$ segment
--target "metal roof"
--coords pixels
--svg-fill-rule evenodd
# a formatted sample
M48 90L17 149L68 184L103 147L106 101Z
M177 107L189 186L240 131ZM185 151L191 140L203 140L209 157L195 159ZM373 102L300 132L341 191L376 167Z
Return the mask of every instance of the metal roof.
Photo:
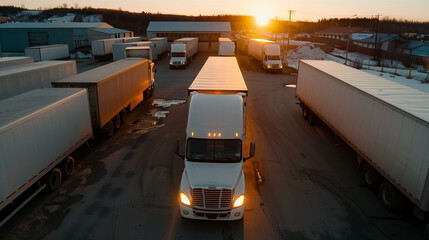
M129 33L132 31L116 28L96 28L95 29L91 29L89 30L102 33L111 34L125 33Z
M208 59L189 88L187 92L194 91L205 91L228 92L230 91L247 92L248 90L239 67L237 61L235 57L209 57Z
M339 80L360 90L409 114L429 123L429 94L419 90L382 78L375 75L358 70L333 61L319 60L301 60L301 62L314 67Z
M231 27L230 22L165 22L151 21L147 29L147 32L231 32Z
M3 82L8 80L8 75L14 74L22 72L33 71L37 69L39 69L48 68L52 66L56 66L64 64L71 64L75 65L76 64L74 60L54 60L56 61L50 60L52 61L46 61L36 62L24 64L2 68L0 70L0 78Z
M106 23L102 22L83 22L61 23L39 22L23 22L21 23L10 23L0 24L0 29L15 29L36 28L113 28L112 26Z
M378 43L382 43L388 41L398 38L398 35L393 34L389 34L379 33L377 35L377 41ZM355 40L356 41L361 42L374 43L375 39L375 35L374 33L371 37L363 38L365 39Z

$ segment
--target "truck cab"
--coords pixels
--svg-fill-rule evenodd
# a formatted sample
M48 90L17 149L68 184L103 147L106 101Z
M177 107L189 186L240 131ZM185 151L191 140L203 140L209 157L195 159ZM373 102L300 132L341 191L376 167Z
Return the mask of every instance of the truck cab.
M282 67L281 55L280 46L277 44L267 44L265 45L264 46L264 51L263 60L262 65L263 63L264 70L271 71L280 71L281 73L283 66Z
M171 44L171 56L169 64L170 64L170 68L185 68L188 63L187 60L187 53L186 44Z

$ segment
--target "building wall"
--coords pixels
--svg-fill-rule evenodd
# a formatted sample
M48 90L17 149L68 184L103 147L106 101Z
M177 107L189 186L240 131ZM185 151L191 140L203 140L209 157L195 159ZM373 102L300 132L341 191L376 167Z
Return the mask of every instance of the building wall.
M73 29L0 29L0 43L2 52L23 52L26 47L41 45L64 44L69 44L69 50L74 50Z

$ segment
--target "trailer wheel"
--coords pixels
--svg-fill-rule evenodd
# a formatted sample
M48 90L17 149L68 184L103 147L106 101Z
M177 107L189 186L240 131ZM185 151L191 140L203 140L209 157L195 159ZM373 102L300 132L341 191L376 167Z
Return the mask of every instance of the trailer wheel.
M46 184L47 186L48 191L52 191L50 192L57 190L61 184L62 178L62 176L60 170L57 168L53 168L55 169L52 169L48 176Z
M125 123L127 114L125 109L123 109L120 114L122 124L124 124Z
M68 156L62 163L61 167L61 171L65 177L69 177L69 176L73 175L75 168L75 162L73 158L74 157Z
M310 126L314 126L315 125L317 120L317 116L309 109L308 110L308 121L310 125Z
M113 136L115 131L114 126L114 124L112 120L111 120L105 125L105 129L107 137L111 137Z
M377 171L369 164L365 162L363 166L362 167L362 176L367 187L373 190L377 190L379 188L381 180L381 177Z
M406 206L406 200L402 193L398 190L389 182L385 181L380 185L379 192L379 196L380 200L385 208L390 211L393 212L398 212L403 210Z
M119 129L121 125L121 121L120 114L117 114L114 118L114 122L116 130L117 129Z
M302 110L303 118L307 120L308 118L308 113L309 109L304 105L302 108Z

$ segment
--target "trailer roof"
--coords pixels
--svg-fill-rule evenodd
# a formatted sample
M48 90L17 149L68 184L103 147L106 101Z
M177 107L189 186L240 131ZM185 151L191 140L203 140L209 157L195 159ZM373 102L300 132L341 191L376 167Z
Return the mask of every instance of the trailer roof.
M264 39L250 39L250 41L262 42L267 43L274 43L276 42Z
M75 64L75 61L42 61L40 62L36 62L24 64L13 66L2 68L0 70L0 78L11 74L15 74L21 72L31 71L36 69L40 69L49 67L64 64L68 64L72 63Z
M60 83L98 83L103 81L106 79L113 77L118 74L143 62L148 60L144 59L123 59L104 65L82 73L75 75L56 81Z
M83 94L85 91L85 89L73 88L41 88L43 89L38 89L15 96L4 100L0 101L0 131L8 126L21 119L26 117L31 114L39 111L66 98L76 94Z
M26 47L26 49L34 49L49 48L63 46L67 46L68 49L68 44L54 44L52 45L48 45L38 46L30 47Z
M19 56L17 57L0 57L0 63L5 62L15 61L17 60L32 59L32 57L29 57Z
M247 92L248 90L244 80L240 69L237 61L235 57L209 57L208 59L187 91L234 91Z
M429 94L424 92L398 83L379 77L375 75L358 70L333 61L319 60L301 60L300 62L316 68L331 76L364 92L418 118L429 123Z

